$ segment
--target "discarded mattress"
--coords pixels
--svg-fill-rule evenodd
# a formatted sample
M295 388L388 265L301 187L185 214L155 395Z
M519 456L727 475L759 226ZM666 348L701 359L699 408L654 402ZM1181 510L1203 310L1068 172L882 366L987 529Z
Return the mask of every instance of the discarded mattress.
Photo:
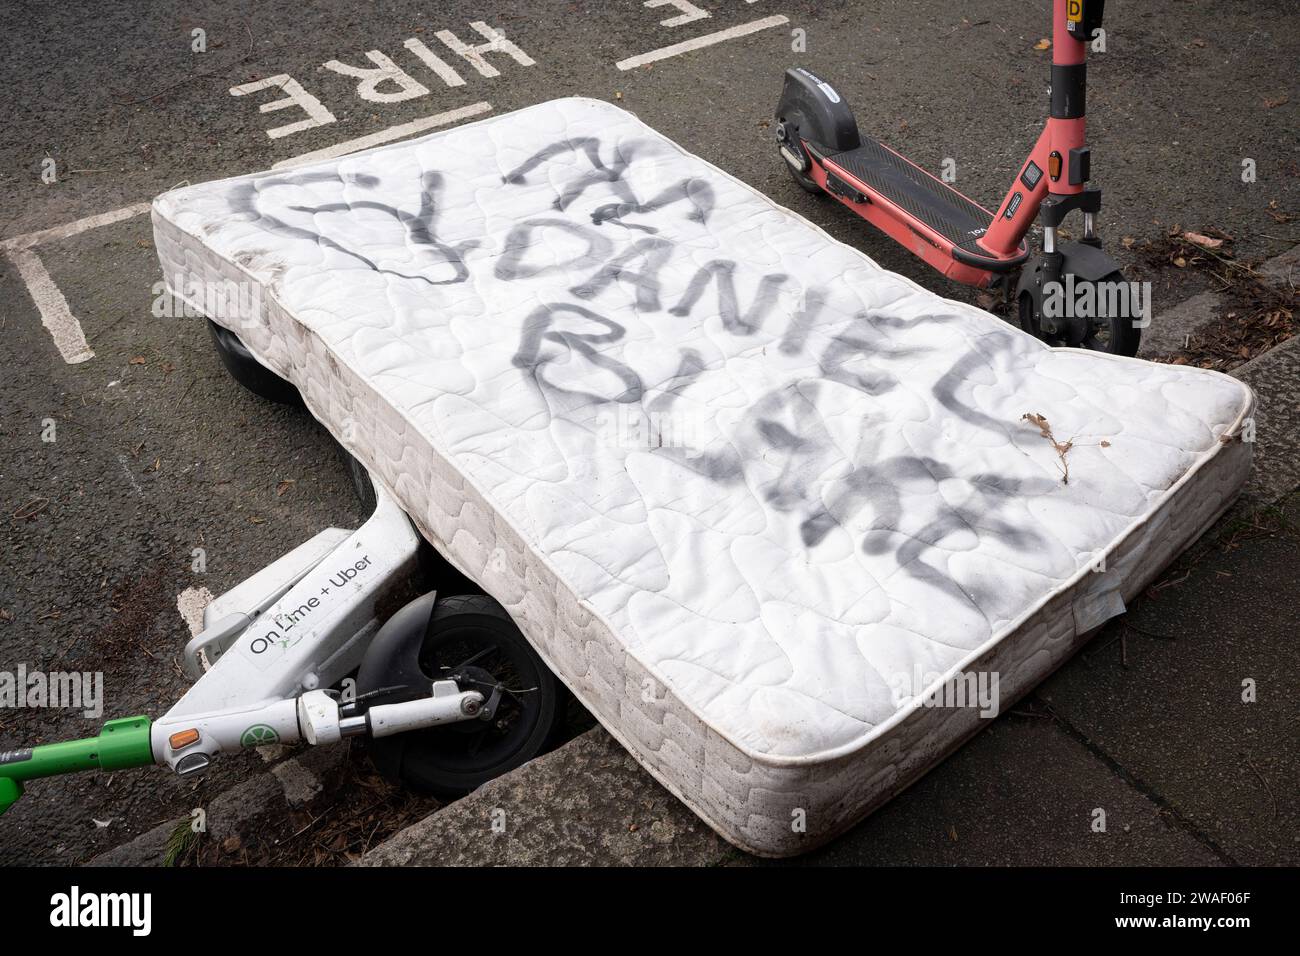
M572 97L317 165L182 188L154 201L155 239L169 288L237 333L260 361L299 387L311 411L394 493L433 545L504 604L550 666L637 760L730 842L761 855L796 854L832 837L896 794L1070 656L1091 630L1116 613L1227 507L1248 474L1251 444L1240 439L1254 402L1246 386L1218 373L1046 346L985 312L940 297L893 273L607 103Z

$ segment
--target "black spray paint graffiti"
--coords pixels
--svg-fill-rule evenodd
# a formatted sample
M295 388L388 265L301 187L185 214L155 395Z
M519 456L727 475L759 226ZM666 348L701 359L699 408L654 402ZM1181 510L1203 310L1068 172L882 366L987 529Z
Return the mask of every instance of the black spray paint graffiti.
M742 336L752 335L760 329L767 316L776 305L778 290L790 277L780 273L764 275L759 281L759 285L749 308L742 312L740 308L734 280L736 265L735 261L718 259L703 266L692 279L680 301L669 310L671 314L684 317L690 314L711 282L715 284L723 327L729 333Z
M334 172L287 174L251 180L237 184L231 202L234 211L259 221L261 227L276 235L309 240L318 245L332 249L363 263L375 272L437 286L464 282L469 276L463 256L479 244L476 239L451 245L439 240L435 234L440 195L444 184L442 174L432 170L423 176L419 212L413 214L384 203L368 200L328 203L315 206L289 205L292 211L309 215L344 212L354 209L378 210L391 216L404 227L409 243L436 252L441 258L439 265L450 266L453 275L443 279L433 279L421 273L407 273L382 267L369 257L313 229L293 225L278 216L259 209L259 193L277 186L293 186L320 183L336 183L367 189L375 188L379 182L376 177L360 174L345 178Z
M924 455L872 456L863 448L846 474L826 486L826 476L844 468L844 456L806 392L835 382L876 398L902 386L899 377L884 365L913 359L932 349L894 345L888 331L957 321L954 314L932 314L906 319L865 310L823 342L815 359L822 377L785 385L758 398L725 445L709 449L669 446L651 450L716 483L729 487L752 481L768 508L797 515L803 544L813 548L837 527L850 527L865 510L871 521L859 545L866 554L892 550L903 572L975 609L995 596L961 589L926 553L953 535L967 531L996 538L1011 549L1026 550L1046 545L1039 535L1004 518L1004 513L1027 494L1048 494L1056 485L1051 479L1021 481L992 475L960 476L942 462ZM646 400L649 390L636 371L601 348L622 339L623 327L585 305L541 305L528 316L514 361L557 406L591 410L603 404L644 404L647 414L666 414L710 368L698 350L681 348L677 371ZM661 309L660 271L669 263L677 244L658 236L619 245L571 220L544 218L520 223L512 232L495 274L506 281L553 271L591 270L590 278L571 287L571 294L590 302L614 281L631 288L640 314ZM593 225L634 213L659 213L676 198L706 195L686 180L647 203L638 203L624 177L634 150L626 150L606 166L596 138L560 142L540 151L506 177L506 182L522 182L528 171L579 149L592 167L562 189L553 205L563 211L588 190L604 186L620 200L596 208ZM782 273L762 274L746 307L736 288L737 262L718 257L699 268L669 313L682 318L696 313L711 286L723 330L737 336L754 336L772 318L792 277ZM920 530L907 533L901 487L908 483L936 483L961 476L972 492L959 507L941 503ZM803 352L827 300L825 289L803 290L798 308L787 312L778 349L787 356ZM974 425L1003 434L1002 425L960 403L954 391L967 372L984 360L972 350L933 386L936 400ZM585 250L567 262L528 266L527 250L545 228L559 228L583 241ZM548 378L547 368L582 358L613 376L614 388L604 395L566 385L563 374ZM694 200L686 216L700 222L708 216ZM752 473L759 461L776 475ZM638 225L647 232L660 231L652 222ZM596 332L565 328L575 322Z
M926 456L896 455L856 463L829 487L826 501L817 492L829 473L844 466L844 456L806 392L834 382L876 398L902 386L898 375L881 365L912 359L931 349L893 345L888 330L956 321L954 315L936 314L905 319L866 310L834 334L820 339L816 362L821 375L769 391L751 406L726 446L707 449L667 445L654 451L724 487L744 483L757 462L775 469L774 477L752 476L766 507L797 515L803 544L813 548L837 527L848 527L865 509L872 517L860 547L869 554L892 548L906 573L976 608L982 595L963 593L942 571L923 560L927 551L952 534L968 528L1022 550L1042 545L1037 535L999 517L1022 494L1048 493L1056 484L1047 478L1042 486L985 475L964 478L975 492L961 507L942 506L920 532L903 535L902 483L958 477L944 464ZM590 224L559 215L529 218L511 228L493 268L496 279L509 282L553 274L585 273L588 277L568 289L575 298L591 303L613 284L632 288L637 311L645 315L663 310L661 275L678 246L659 234L665 215L705 224L717 202L709 182L688 176L642 202L625 176L635 158L651 148L641 140L618 145L606 163L598 137L556 141L503 176L505 185L526 183L531 172L555 162L580 156L578 167L569 162L552 207L562 215L592 189L613 196L589 213ZM626 337L624 326L578 302L540 305L527 316L513 360L558 414L605 405L643 405L649 414L666 414L710 368L704 356L692 348L681 348L677 370L667 382L650 389L635 370L614 356L608 348ZM436 286L465 282L469 273L464 257L478 242L443 243L435 234L444 177L431 171L421 179L420 211L412 213L369 199L288 208L308 216L366 208L386 213L401 225L410 244L433 252L451 276L439 279L382 268L373 259L310 228L297 226L258 209L259 192L277 186L334 182L366 190L379 185L375 177L321 172L260 178L238 187L234 211L256 218L273 233L311 241L360 261L375 271ZM755 336L778 312L785 321L778 348L786 356L803 353L827 301L826 289L799 290L797 308L780 311L798 282L782 272L759 275L747 305L737 289L738 263L716 257L697 269L679 300L666 310L675 317L718 315L725 332L742 337ZM959 384L985 360L972 350L932 387L941 405L974 426L1003 434L1002 424L968 407L955 396ZM529 255L552 229L578 240L583 248L565 261L529 262ZM612 386L603 393L576 386L572 371L585 363L603 372ZM618 242L600 226L610 223L647 234L632 242ZM651 221L628 222L635 215ZM716 310L700 312L711 301Z
M639 200L632 187L623 177L637 155L645 152L648 143L638 140L616 144L612 161L607 165L601 157L602 145L598 138L583 137L559 141L541 149L502 177L503 184L525 184L529 173L559 158L577 153L585 157L591 168L575 177L556 197L552 207L563 212L592 187L604 187L613 192L619 201L602 205L590 214L593 225L612 221L627 228L652 233L659 231L653 225L625 223L623 218L634 213L652 213L682 201L689 206L688 219L704 223L715 206L715 192L706 180L688 177L666 188L646 203Z
M640 376L628 366L598 351L596 346L617 341L625 334L625 327L578 304L539 307L525 319L521 340L513 361L515 366L528 372L541 391L553 390L595 403L610 401L617 403L639 402L644 392ZM544 370L557 353L544 354L544 345L548 342L564 346L566 359L570 353L578 353L592 363L614 374L625 386L622 392L610 397L573 389L545 379ZM607 331L599 333L556 330L552 327L556 317L569 313L602 327Z

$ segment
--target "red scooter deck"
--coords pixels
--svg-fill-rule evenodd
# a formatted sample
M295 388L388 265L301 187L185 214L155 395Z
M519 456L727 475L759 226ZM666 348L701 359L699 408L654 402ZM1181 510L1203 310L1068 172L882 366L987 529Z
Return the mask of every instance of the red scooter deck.
M1023 242L1015 255L999 259L977 243L986 232L993 214L885 145L863 134L860 146L843 152L822 153L810 144L806 144L825 170L824 189L950 277L981 286L988 282L982 273L1006 271L1021 265L1028 254Z

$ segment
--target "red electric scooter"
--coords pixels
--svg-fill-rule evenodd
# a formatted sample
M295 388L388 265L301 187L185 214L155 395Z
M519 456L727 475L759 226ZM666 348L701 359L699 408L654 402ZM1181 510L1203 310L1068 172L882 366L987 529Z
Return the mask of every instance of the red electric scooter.
M1053 48L1049 119L995 215L858 129L852 110L832 86L804 68L788 69L776 115L777 148L797 183L808 192L830 195L950 278L979 288L1009 288L1016 275L1015 300L1022 328L1052 345L1080 347L1132 356L1137 352L1143 318L1115 261L1101 251L1094 223L1101 204L1101 189L1088 185L1091 153L1085 142L1086 49L1102 19L1104 0L1053 0ZM1083 213L1083 238L1077 242L1058 242L1058 227L1074 209ZM1042 218L1043 250L1031 259L1024 239L1036 214Z

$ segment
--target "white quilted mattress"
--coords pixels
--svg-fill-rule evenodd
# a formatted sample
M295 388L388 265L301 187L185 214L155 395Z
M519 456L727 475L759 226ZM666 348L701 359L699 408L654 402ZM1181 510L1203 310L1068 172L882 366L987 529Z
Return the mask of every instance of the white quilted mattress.
M395 493L431 542L504 604L558 675L640 762L728 840L761 855L794 854L830 838L903 788L981 726L982 705L936 707L926 696L954 674L995 673L1001 710L1052 670L1224 510L1247 476L1251 446L1239 437L1254 402L1248 387L1218 373L1045 346L983 311L944 299L894 274L607 103L572 97L314 166L186 187L157 198L153 214L157 247L170 289L201 308L221 283L240 282L237 310L215 310L265 364L300 388L312 412ZM1063 457L1025 414L1044 415L1057 442L1074 442Z

